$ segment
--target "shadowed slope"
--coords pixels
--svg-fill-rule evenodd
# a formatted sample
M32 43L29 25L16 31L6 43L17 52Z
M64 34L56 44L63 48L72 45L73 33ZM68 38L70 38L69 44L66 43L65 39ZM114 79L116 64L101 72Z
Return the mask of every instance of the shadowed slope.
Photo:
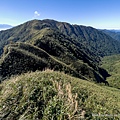
M5 53L2 58L0 68L2 78L3 77L18 74L29 71L42 70L46 68L46 67L52 69L62 71L83 79L92 80L98 82L105 82L106 77L108 77L108 73L104 70L98 66L100 59L99 55L100 55L99 49L95 48L94 44L98 44L98 40L100 44L101 39L108 42L108 39L109 37L104 34L102 34L95 29L90 27L71 25L67 23L54 21L55 20L43 20L41 21L35 20L24 23L10 30L0 32L0 36L1 40L0 44L1 53L3 48L4 44L13 43L6 47ZM27 42L25 43L18 43L16 44L17 41ZM38 53L42 51L44 51L42 56ZM107 45L105 41L104 45L109 46L107 42ZM80 36L84 36L83 40ZM113 42L115 42L113 40L109 40ZM111 49L109 49L109 50L111 54ZM105 53L106 51L102 52L100 53ZM114 53L115 52L114 50L112 49ZM112 43L110 42L110 46ZM90 42L93 41L93 43ZM107 48L103 49L104 50ZM13 70L15 69L16 71Z
M62 61L58 60L56 56L56 58L52 56L42 49L37 47L30 44L24 43L18 43L14 44L11 44L5 47L3 56L0 62L0 72L1 80L3 80L6 78L11 76L12 75L20 74L25 72L30 71L42 70L47 68L52 69L59 71L62 71L66 73L86 80L100 82L105 82L105 80L101 73L100 72L102 69L96 66L98 70L96 70L88 65L88 64L83 62L79 59L76 58L71 64L67 64Z

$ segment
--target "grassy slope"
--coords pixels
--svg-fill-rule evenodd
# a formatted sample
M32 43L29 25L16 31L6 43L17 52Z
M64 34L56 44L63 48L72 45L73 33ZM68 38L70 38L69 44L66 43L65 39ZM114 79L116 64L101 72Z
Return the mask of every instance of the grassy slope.
M5 120L13 119L16 120L27 120L32 119L34 120L38 118L39 119L52 119L53 115L57 119L63 118L66 119L65 117L71 117L75 118L75 112L78 117L84 109L85 111L88 116L93 113L94 114L99 114L106 115L104 114L112 115L116 115L120 113L120 101L119 90L114 88L104 86L100 86L96 84L86 81L82 80L66 75L63 73L46 70L47 71L39 72L29 73L19 76L12 78L11 79L7 81L3 81L0 85L0 117L4 117ZM104 119L106 117L104 116L100 116ZM116 116L117 120L119 116ZM91 119L94 120L94 118Z
M111 75L111 76L107 78L108 83L109 81L110 86L115 87L119 89L120 89L120 55L115 55L111 56L108 56L103 58L102 63L102 67L106 69Z

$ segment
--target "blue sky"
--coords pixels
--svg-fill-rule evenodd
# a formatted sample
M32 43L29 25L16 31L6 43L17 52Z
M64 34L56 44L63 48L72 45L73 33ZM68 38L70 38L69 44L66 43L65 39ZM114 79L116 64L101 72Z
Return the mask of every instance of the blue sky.
M97 28L116 29L120 29L120 0L0 0L0 24L3 24L18 25L27 21L34 19L41 19L39 20L46 19L52 19L60 21L68 22L72 24L74 24L90 26Z

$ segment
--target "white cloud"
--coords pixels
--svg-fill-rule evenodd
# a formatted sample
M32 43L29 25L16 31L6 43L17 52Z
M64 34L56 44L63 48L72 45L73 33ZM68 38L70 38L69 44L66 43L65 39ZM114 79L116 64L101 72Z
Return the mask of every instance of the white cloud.
M34 17L39 17L41 15L37 12L39 11L35 11L34 13Z

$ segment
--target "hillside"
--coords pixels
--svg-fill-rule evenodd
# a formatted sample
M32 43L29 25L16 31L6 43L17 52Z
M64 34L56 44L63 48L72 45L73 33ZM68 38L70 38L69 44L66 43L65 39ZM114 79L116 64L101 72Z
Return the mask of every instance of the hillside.
M13 41L16 42L16 41L23 42L28 41L28 40L33 38L36 33L40 30L44 28L51 28L55 30L58 30L64 34L69 36L71 38L76 39L76 41L78 44L81 43L87 48L92 51L96 54L102 56L103 56L120 53L120 43L102 32L98 30L91 27L82 26L78 25L72 25L68 23L63 22L59 22L54 20L45 19L47 20L35 20L29 21L25 23L15 27L9 30L3 31L0 32L0 54L4 53L3 52L3 47L7 44Z
M108 73L103 69L99 67L98 66L95 62L90 59L89 60L89 56L83 52L78 52L76 56L76 54L77 48L73 47L70 48L72 49L68 49L70 46L75 44L66 45L68 46L68 48L63 46L62 45L63 42L62 42L59 41L58 47L57 45L54 41L54 46L49 46L53 44L51 44L45 43L45 45L42 43L47 42L48 42L46 38L44 42L44 40L38 43L42 44L42 47L41 49L40 45L39 47L26 43L16 43L7 45L4 49L4 53L0 61L0 81L10 77L10 76L19 74L24 73L30 71L43 70L47 68L57 71L62 71L67 74L84 79L85 80L98 82L98 83L102 82L107 83L106 78L108 75ZM59 49L57 53L59 53L58 56L53 55L51 51L54 49L55 50ZM43 49L42 48L47 47L47 49L46 51ZM61 51L63 48L64 52ZM51 43L50 40L49 43ZM54 47L55 45L56 47L56 48ZM54 52L53 52L54 54L56 53ZM67 43L67 38L66 41ZM60 60L59 58L60 56Z
M108 56L103 58L102 61L102 67L108 71L111 75L111 76L107 78L108 83L109 81L110 86L120 89L120 55L115 55L111 56Z
M4 53L1 57L0 68L0 81L1 81L13 75L19 74L30 71L42 70L47 68L52 69L59 71L63 71L66 73L86 80L98 82L98 83L103 82L107 84L106 77L110 76L109 75L105 70L99 67L100 57L106 55L119 53L120 44L116 41L110 37L94 28L90 27L81 26L75 25L71 25L68 23L60 22L52 20L32 20L8 30L0 32L0 43L1 55L3 52L3 47L4 49ZM5 47L3 46L8 45ZM42 55L41 53L42 50Z
M55 72L50 70L46 70L48 71L29 73L14 77L9 80L5 81L0 84L0 119L5 120L31 120L29 119L36 120L41 120L56 119L54 120L66 119L70 120L71 119L80 119L84 118L89 120L104 119L108 120L112 119L117 120L120 118L119 114L120 112L120 101L119 90L117 89L104 86L100 86L96 84L86 81L81 80L64 74L65 73Z

